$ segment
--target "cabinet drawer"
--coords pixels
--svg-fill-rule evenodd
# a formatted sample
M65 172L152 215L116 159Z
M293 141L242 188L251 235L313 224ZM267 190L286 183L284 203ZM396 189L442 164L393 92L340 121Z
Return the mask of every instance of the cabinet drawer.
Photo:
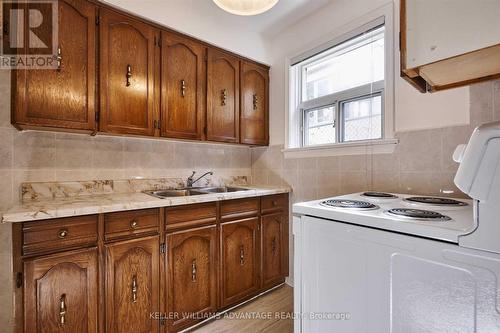
M214 224L217 220L217 207L216 203L206 203L202 204L179 206L166 209L166 222L165 226L167 231L170 231L178 229L182 229L205 225Z
M263 196L262 199L262 214L281 210L288 209L288 195L286 194L278 194L276 195Z
M144 210L127 211L105 214L105 240L110 240L118 238L138 235L158 233L159 227L159 209L146 209Z
M28 255L36 253L49 252L53 252L59 250L85 246L95 245L97 242L97 221L98 219L96 215L55 219L44 221L27 222L23 224L22 230L23 236L23 254Z
M221 217L222 221L226 221L251 217L259 215L259 197L252 197L254 198L249 198L230 200L221 202Z

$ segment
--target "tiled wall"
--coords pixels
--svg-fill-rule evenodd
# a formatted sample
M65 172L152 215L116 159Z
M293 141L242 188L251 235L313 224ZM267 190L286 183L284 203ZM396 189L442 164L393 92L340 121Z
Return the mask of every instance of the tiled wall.
M470 106L470 125L417 131L395 133L400 142L393 154L345 156L299 159L284 159L281 152L282 146L274 146L252 150L252 178L255 184L288 185L293 187L294 192L292 197L294 201L303 201L367 190L372 190L420 194L430 194L459 197L466 196L455 187L453 179L458 166L452 159L452 154L457 144L466 143L475 126L481 123L500 119L500 80L470 86L471 99Z

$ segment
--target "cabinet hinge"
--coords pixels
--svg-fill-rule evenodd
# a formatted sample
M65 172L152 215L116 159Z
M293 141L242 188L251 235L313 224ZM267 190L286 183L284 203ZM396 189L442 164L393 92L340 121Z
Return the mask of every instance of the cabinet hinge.
M161 319L160 317L160 325L163 326L166 324L166 319L162 317Z
M95 114L95 120L96 122L99 121L100 115L99 111L96 111Z
M21 288L23 284L23 273L21 272L17 272L16 277L16 286L17 288Z
M160 121L156 120L154 120L154 127L155 129L159 129L159 130L161 129L161 125Z
M158 37L158 46L161 47L162 43L162 38L160 37Z
M96 26L97 25L101 24L100 23L100 17L98 14L95 19Z
M160 246L160 253L166 253L167 249L167 247L166 243L161 243Z

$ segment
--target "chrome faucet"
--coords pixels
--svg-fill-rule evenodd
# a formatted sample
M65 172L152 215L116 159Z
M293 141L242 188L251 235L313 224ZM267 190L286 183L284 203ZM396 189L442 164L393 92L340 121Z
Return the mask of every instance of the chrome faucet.
M196 173L196 171L193 171L192 175L187 179L186 185L188 188L193 187L193 184L197 182L204 177L208 175L213 175L213 172L211 171L205 173L199 177L195 180L193 180L193 178Z

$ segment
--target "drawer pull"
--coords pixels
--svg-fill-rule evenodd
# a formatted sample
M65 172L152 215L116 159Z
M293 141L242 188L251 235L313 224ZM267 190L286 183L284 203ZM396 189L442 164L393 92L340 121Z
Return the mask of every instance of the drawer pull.
M185 80L181 80L181 96L184 97L185 97L186 89L186 85Z
M126 68L126 85L128 88L131 84L132 72L131 66L129 63Z
M65 318L67 310L66 303L66 294L62 294L60 298L59 311L59 322L61 326L65 324L66 323L66 319Z
M58 236L61 240L62 239L66 238L68 234L68 230L66 229L62 229L58 231Z
M244 247L242 244L240 247L240 265L242 265L243 267L244 263Z
M224 89L222 90L221 91L221 106L225 106L226 104L228 93L227 95L227 91L228 90Z
M197 270L196 259L193 259L192 264L192 282L196 282L197 274Z
M60 45L57 50L57 54L56 58L57 64L57 71L59 72L61 71L62 63L62 53Z
M135 303L137 302L137 294L138 290L137 277L135 274L132 278L131 290L132 294L132 302Z
M132 220L130 224L130 226L132 229L136 229L138 226L138 222L136 220Z
M275 200L273 200L272 203L273 206L277 206L278 204L279 203Z
M258 106L257 107L258 103L258 99L257 94L253 94L253 109L256 110L257 110Z

